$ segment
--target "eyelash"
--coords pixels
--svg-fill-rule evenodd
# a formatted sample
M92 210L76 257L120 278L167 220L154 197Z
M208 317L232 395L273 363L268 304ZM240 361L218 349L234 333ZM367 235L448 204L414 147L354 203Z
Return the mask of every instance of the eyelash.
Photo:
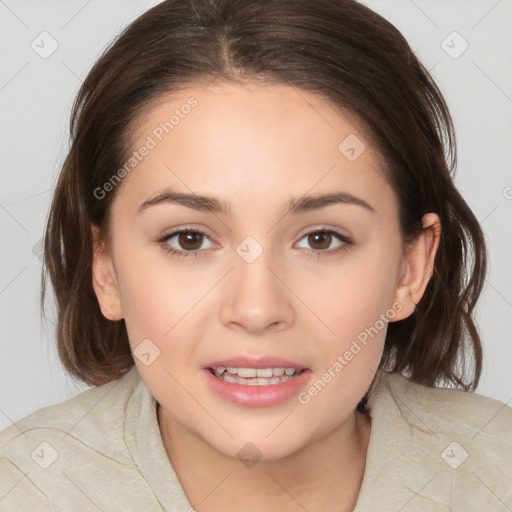
M322 233L334 236L336 238L344 244L336 249L330 250L320 250L304 249L308 255L317 258L326 255L332 255L349 249L353 243L351 239L335 230L326 228L324 229L317 229L304 233L300 239L301 240L305 237L312 234ZM163 246L167 253L178 259L182 259L202 257L206 254L207 250L185 251L180 251L168 246ZM198 229L185 228L167 234L158 240L159 243L163 245L176 235L187 233L201 234L207 238L210 238L206 233Z

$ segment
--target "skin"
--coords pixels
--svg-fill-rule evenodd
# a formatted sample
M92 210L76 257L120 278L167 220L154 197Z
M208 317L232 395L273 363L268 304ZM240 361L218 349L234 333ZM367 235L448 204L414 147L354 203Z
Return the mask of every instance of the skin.
M238 355L252 356L271 355L302 363L312 371L307 387L320 377L349 347L357 335L397 303L402 307L393 322L411 315L432 274L440 228L438 216L430 213L423 218L424 229L414 245L406 247L400 235L396 194L383 176L381 156L369 144L357 120L341 114L320 97L285 86L215 83L206 88L192 87L163 99L143 118L134 133L133 148L139 148L156 127L193 95L199 103L123 180L112 205L112 229L108 247L99 242L97 228L92 281L103 313L109 320L125 319L132 350L148 337L161 353L148 367L134 358L141 377L159 404L158 419L165 449L192 506L198 511L273 510L353 510L363 478L372 417L354 411L372 382L384 349L385 327L305 406L295 397L274 407L246 408L225 401L208 388L200 369L208 362ZM172 203L154 205L137 214L138 206L167 187L179 192L209 195L230 203L232 214L203 212ZM295 215L282 213L290 198L344 191L369 202L374 212L354 204L337 204ZM178 259L165 251L169 246L186 251L177 237L161 244L158 240L164 235L188 225L208 233L193 246L206 251L198 258ZM367 147L355 161L349 161L337 148L349 134L355 134ZM304 234L327 227L348 236L354 243L337 253L324 254L345 244L334 237L316 241ZM248 264L235 250L247 236L252 236L264 250L254 262ZM258 448L262 458L251 468L242 464L236 454L248 441ZM308 250L325 253L315 258Z

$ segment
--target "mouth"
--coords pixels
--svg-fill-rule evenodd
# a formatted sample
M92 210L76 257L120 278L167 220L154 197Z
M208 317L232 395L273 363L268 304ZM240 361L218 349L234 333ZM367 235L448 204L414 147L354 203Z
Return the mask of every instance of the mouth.
M250 386L269 386L280 384L294 379L303 373L304 369L299 369L291 367L248 368L246 367L227 367L219 366L215 368L208 368L211 374L218 379L229 383Z
M277 406L291 400L295 396L306 386L312 376L312 371L300 362L268 355L257 357L240 355L233 357L209 362L203 366L202 370L209 388L222 399L238 406L256 408Z

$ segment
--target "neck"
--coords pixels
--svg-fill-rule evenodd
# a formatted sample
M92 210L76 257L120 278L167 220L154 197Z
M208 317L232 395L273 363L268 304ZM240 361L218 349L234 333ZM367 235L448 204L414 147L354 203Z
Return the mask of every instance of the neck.
M323 437L312 442L297 452L278 460L261 460L250 466L243 465L240 460L228 457L220 453L172 420L159 406L158 417L163 442L169 459L192 506L199 512L204 510L229 512L243 509L248 512L260 510L285 512L302 508L312 512L329 510L352 511L356 503L364 474L371 424L369 416L356 412L338 427Z

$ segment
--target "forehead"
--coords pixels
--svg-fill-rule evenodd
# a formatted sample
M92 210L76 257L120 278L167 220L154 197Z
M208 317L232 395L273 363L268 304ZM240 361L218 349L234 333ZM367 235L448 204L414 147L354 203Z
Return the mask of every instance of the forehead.
M126 185L127 193L135 200L143 200L160 188L171 187L186 192L202 193L226 199L233 203L259 200L269 204L273 200L280 201L310 193L325 193L336 189L365 196L371 201L394 201L393 193L383 176L383 163L379 155L369 142L362 125L355 116L340 112L331 103L316 95L285 85L220 83L202 87L190 87L158 99L140 120L132 134L132 150L137 151L145 146L150 147L130 173Z

